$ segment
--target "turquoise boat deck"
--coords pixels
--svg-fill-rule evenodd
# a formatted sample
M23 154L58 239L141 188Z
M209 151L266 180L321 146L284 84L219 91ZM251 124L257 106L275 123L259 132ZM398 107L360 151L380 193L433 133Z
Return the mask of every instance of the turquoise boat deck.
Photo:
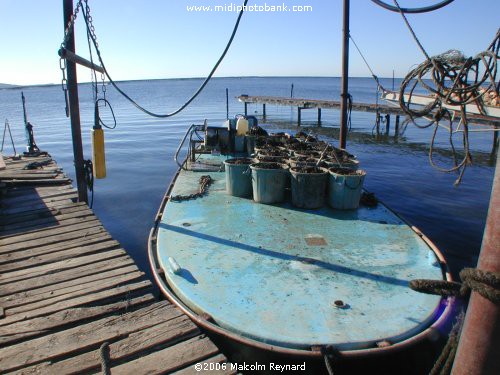
M157 246L159 259L169 286L181 301L193 311L210 315L218 325L232 332L257 341L286 348L307 350L316 345L334 344L340 350L372 348L383 339L395 343L416 335L433 323L442 310L441 297L418 293L408 288L409 281L416 278L443 279L443 273L437 257L428 245L403 221L380 203L375 209L362 207L357 210L341 211L327 207L317 210L298 210L289 204L266 205L225 194L225 172L200 172L181 170L170 196L197 193L201 175L210 175L214 181L205 196L192 200L167 202L159 225ZM224 156L201 155L200 161L223 161Z

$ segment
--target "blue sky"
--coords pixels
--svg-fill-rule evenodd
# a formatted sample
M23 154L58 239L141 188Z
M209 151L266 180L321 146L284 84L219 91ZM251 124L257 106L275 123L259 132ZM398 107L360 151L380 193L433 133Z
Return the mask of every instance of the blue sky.
M203 77L208 73L226 44L237 16L237 12L189 12L186 6L199 5L214 6L218 5L243 4L242 0L107 0L89 0L99 43L108 69L115 80L193 77ZM247 12L243 16L238 33L226 58L217 71L216 76L286 75L297 76L339 76L341 72L341 60L342 0L250 0L249 5L292 5L312 6L311 12ZM61 79L57 52L63 37L62 0L0 0L0 43L2 50L0 61L0 83L31 84L58 83ZM430 55L438 54L452 48L460 49L467 55L474 55L488 46L500 24L500 0L456 0L449 6L428 14L408 15L409 20ZM399 14L384 10L368 0L351 0L351 33L362 50L377 75L390 77L394 68L396 76L404 76L412 66L424 60ZM350 76L369 76L369 72L351 43ZM88 56L83 18L77 20L77 52L83 56ZM400 0L401 7L434 3L439 0ZM86 70L79 69L79 81L89 81L90 73Z

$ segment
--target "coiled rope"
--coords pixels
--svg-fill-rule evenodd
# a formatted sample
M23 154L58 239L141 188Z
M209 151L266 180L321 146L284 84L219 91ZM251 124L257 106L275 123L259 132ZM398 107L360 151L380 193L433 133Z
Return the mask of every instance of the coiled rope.
M475 104L481 113L485 115L483 96L488 92L492 91L498 96L500 81L496 83L497 71L497 61L499 57L500 35L500 28L497 32L493 41L487 49L473 57L466 58L459 50L451 50L436 56L430 57L415 33L398 2L393 0L412 36L426 58L426 60L408 73L401 84L399 95L399 104L402 109L410 118L412 122L420 128L435 126L431 141L429 157L432 166L444 172L460 172L455 185L460 183L464 174L466 167L473 163L470 151L469 134L466 105ZM449 132L449 141L453 154L454 166L450 168L442 168L437 166L433 159L433 150L438 129L441 126L447 128ZM412 99L416 88L426 90L435 100L421 109L412 108ZM453 135L461 128L464 156L461 162L456 162L456 150L453 143ZM454 132L453 128L453 118L448 110L443 108L443 104L459 107L461 119ZM427 125L417 125L414 119L419 117L432 118ZM444 119L448 121L448 127L439 122ZM432 84L428 84L425 80L430 77Z

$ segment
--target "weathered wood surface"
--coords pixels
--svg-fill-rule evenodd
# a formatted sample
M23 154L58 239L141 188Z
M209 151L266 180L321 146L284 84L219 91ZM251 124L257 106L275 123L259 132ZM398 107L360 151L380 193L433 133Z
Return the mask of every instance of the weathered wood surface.
M100 347L104 342L109 344L109 366L112 374L149 374L175 372L182 374L196 374L194 366L197 362L225 363L227 359L209 339L178 309L166 301L158 301L154 295L153 285L122 248L108 233L86 204L77 202L77 194L60 168L48 156L15 160L5 158L6 169L0 172L0 281L0 373L43 374L101 373ZM45 164L38 169L26 170L25 165L34 162Z
M242 103L255 104L266 104L284 106L291 106L303 109L321 108L324 109L340 109L340 101L297 98L266 96L257 96L241 95L236 98ZM376 104L352 102L352 111L370 112L375 113L378 111L383 114L406 115L406 114L400 107L383 104L374 105ZM500 126L500 120L485 116L469 114L468 119L470 122L479 124ZM457 114L454 118L459 119L461 115Z

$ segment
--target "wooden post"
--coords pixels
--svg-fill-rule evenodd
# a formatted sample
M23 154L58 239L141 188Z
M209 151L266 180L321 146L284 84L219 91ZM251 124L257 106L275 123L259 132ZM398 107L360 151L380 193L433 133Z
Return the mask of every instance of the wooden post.
M247 109L248 103L246 102L244 102L244 113L246 117L247 115Z
M340 131L339 142L340 148L345 149L346 147L346 141L348 129L347 130L348 92L348 75L349 53L349 14L350 0L343 0L343 26L342 69L341 92L341 104Z
M66 60L67 70L67 85L69 101L71 127L73 147L75 170L78 195L79 201L88 202L87 189L84 172L84 163L82 142L80 118L77 79L76 65L75 62ZM65 31L67 26L73 14L73 0L63 0L64 26ZM75 45L74 30L71 30L69 38L66 45L66 49L74 54L75 51Z
M266 116L266 105L267 104L263 103L262 112L263 110L263 118L267 117Z
M294 84L292 83L291 85L290 98L293 98L294 92Z
M400 119L400 115L396 115L395 124L395 130L394 135L396 138L399 134L399 127Z
M322 125L321 124L321 108L318 107L318 126Z
M300 107L296 108L298 109L298 117L297 126L299 126L300 128L301 124L301 112L302 108Z
M390 114L386 114L385 116L386 124L386 135L389 135L390 125Z
M469 303L452 370L452 374L500 374L500 362L498 352L500 345L500 306L473 291ZM500 265L499 249L500 239L500 153L496 159L496 167L486 224L477 268L486 271L500 273Z
M376 135L378 136L380 132L380 119L381 117L379 112L377 112L376 115Z
M493 143L491 152L491 156L494 157L498 147L498 133L499 131L497 127L495 125L495 129L493 132Z

